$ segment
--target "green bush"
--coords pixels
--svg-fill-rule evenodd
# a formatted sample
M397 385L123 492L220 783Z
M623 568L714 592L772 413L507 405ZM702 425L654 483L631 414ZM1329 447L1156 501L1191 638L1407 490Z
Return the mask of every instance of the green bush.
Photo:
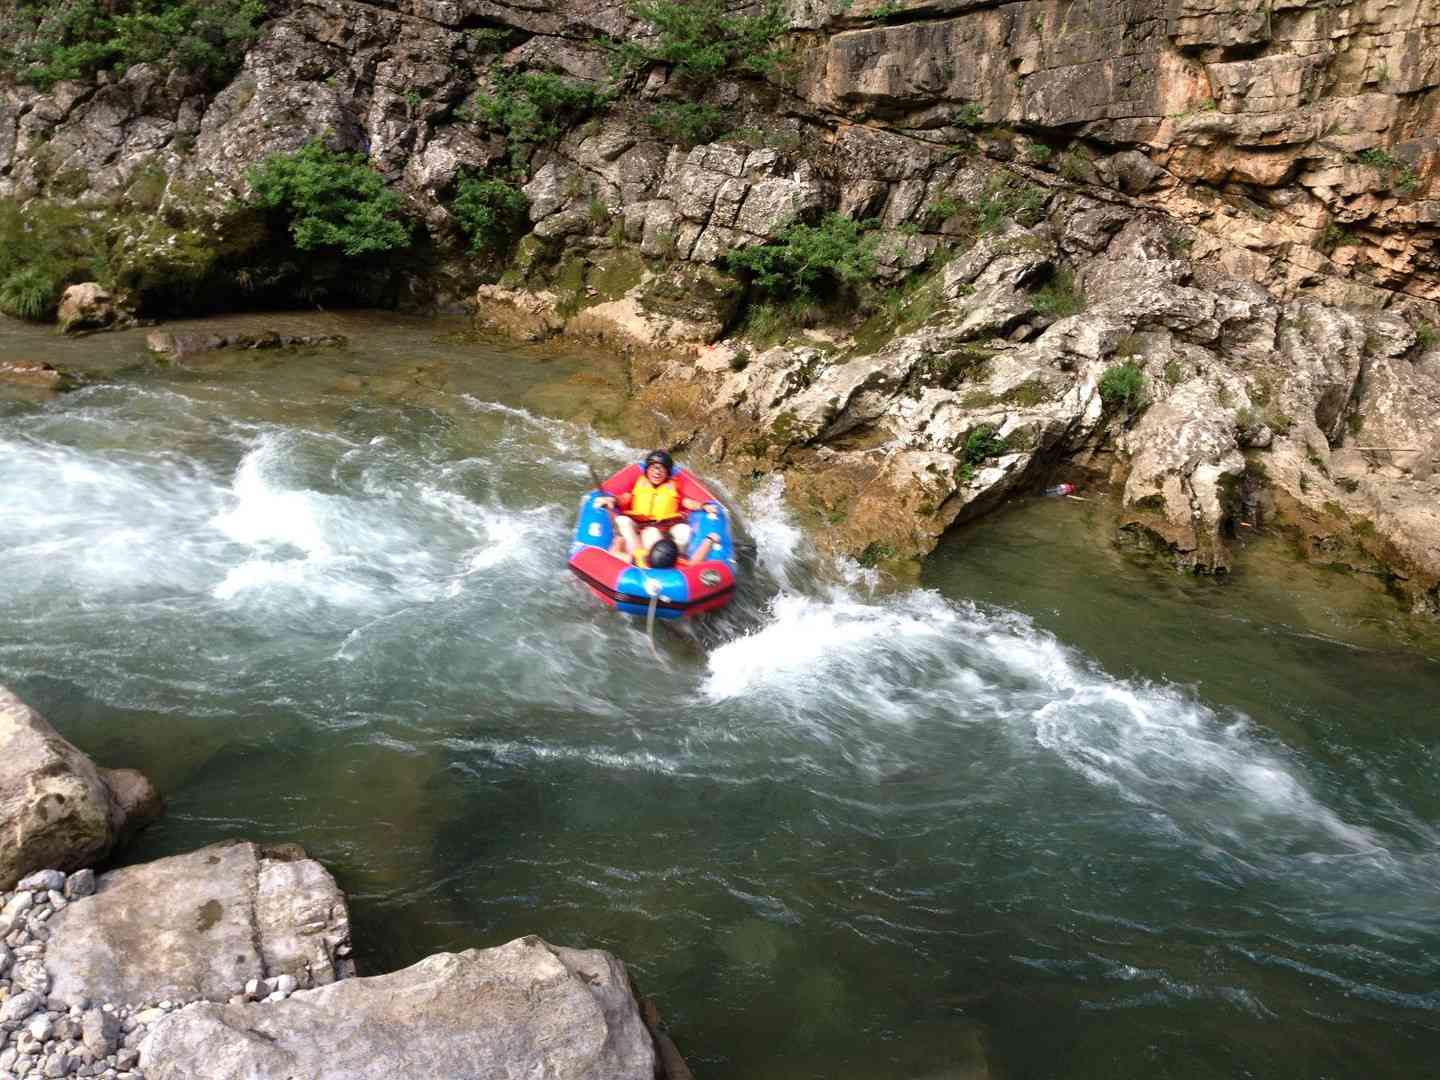
M972 466L999 455L1005 450L1005 442L997 437L995 426L986 424L974 429L966 439L961 455L963 461Z
M1365 165L1379 169L1389 169L1394 168L1402 164L1399 159L1382 148L1370 148L1356 153L1356 160Z
M944 222L960 214L963 208L960 202L954 197L947 194L939 197L929 204L925 211L925 216L928 221L935 223L936 227L944 224Z
M785 62L786 51L775 43L787 29L786 21L777 4L770 4L758 15L731 14L726 0L630 0L630 12L655 28L656 36L643 42L610 43L616 58L617 75L637 71L654 62L669 64L680 78L702 87L727 73L768 74Z
M985 126L983 106L978 102L970 102L961 107L952 114L951 121L953 125L972 131L978 130Z
M401 217L401 200L386 185L383 177L358 154L335 153L315 139L294 153L272 155L248 171L247 177L254 191L254 205L286 215L295 247L303 251L336 248L348 257L406 248L410 243L410 227Z
M5 285L4 309L22 317L47 317L54 305L54 300L66 285L92 280L109 285L109 233L113 223L109 214L33 200L23 205L15 200L0 200L0 281ZM21 315L25 310L33 310L41 281L49 281L50 298L39 316Z
M201 75L212 86L222 85L237 70L266 13L265 0L135 0L127 5L93 0L65 0L51 4L27 0L0 0L0 10L10 23L9 39L15 43L0 58L0 66L19 79L46 90L60 80L88 78L101 69L120 71L142 62Z
M502 254L526 225L529 202L527 196L512 184L500 179L484 179L466 176L459 181L451 210L470 240L470 251L474 254Z
M817 299L824 293L863 283L875 273L875 240L865 237L865 225L831 212L816 227L793 222L771 243L730 251L724 256L729 270L744 275L760 293L776 298Z
M1073 274L1065 269L1054 273L1045 284L1035 291L1032 297L1032 302L1036 310L1043 314L1061 318L1077 314L1084 308L1084 297L1076 286Z
M977 205L979 231L983 234L995 231L1009 218L1027 227L1035 225L1042 219L1049 196L1045 189L1003 172L991 177Z
M1145 382L1143 372L1135 363L1128 362L1107 368L1100 380L1098 390L1106 409L1134 412L1143 401Z
M726 111L718 107L704 104L667 102L658 105L644 116L644 122L662 138L686 146L691 146L717 138L727 130Z
M504 136L508 144L512 165L518 168L526 160L532 147L559 139L568 126L578 122L608 102L608 96L590 86L573 82L549 73L501 72L495 79L491 91L477 96L470 109L462 111L461 118L478 120Z
M48 320L56 309L59 293L58 284L44 271L37 267L14 271L0 283L0 310L14 317L34 321Z

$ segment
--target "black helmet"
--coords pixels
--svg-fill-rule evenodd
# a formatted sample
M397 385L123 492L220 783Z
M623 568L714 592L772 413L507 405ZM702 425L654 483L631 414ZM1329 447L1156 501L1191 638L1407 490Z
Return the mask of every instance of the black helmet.
M674 540L666 537L657 541L649 551L646 560L651 569L667 569L675 566L679 556L679 550Z
M667 476L673 474L674 468L673 460L670 454L662 449L656 449L647 454L644 460L644 466L647 471L651 464L658 463L665 468Z

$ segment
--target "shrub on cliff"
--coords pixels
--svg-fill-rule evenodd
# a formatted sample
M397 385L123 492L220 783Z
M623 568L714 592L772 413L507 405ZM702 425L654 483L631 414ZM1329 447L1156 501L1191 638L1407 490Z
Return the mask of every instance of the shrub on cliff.
M768 74L784 62L786 52L775 44L788 27L778 5L768 4L759 15L731 14L726 0L630 0L630 13L654 27L656 35L641 42L631 41L610 45L615 52L617 73L635 72L656 61L670 65L679 78L703 86L728 73Z
M0 0L8 45L0 56L0 65L17 78L45 90L60 80L88 78L100 70L122 71L136 63L154 63L166 69L192 72L216 86L226 81L239 66L266 12L265 0L131 0L130 4L95 0L63 0L59 3L41 3L36 0Z
M503 254L526 224L529 201L526 195L512 184L500 179L465 176L458 182L451 211L470 240L471 254Z
M1110 410L1131 413L1138 409L1144 400L1145 381L1143 372L1134 362L1127 362L1107 368L1101 377L1098 388L1103 405Z
M294 153L272 155L248 171L247 177L254 191L254 205L285 215L295 247L303 251L331 248L352 257L407 248L411 238L409 224L402 219L400 197L386 186L384 178L359 155L331 151L318 140L313 140Z
M531 147L556 140L566 129L605 105L610 98L593 87L543 72L501 72L494 80L490 92L478 94L469 107L458 112L459 119L479 121L504 136L508 144L512 166L519 168L525 161Z
M873 276L876 264L874 239L865 236L865 225L831 212L816 226L794 223L784 229L774 242L727 252L725 259L728 268L746 278L756 290L774 299L797 298L815 300L836 292L843 287L861 285Z

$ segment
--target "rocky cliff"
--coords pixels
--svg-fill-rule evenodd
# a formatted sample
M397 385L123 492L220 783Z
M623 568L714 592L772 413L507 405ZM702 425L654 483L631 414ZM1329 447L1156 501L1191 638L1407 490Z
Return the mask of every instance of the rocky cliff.
M833 524L839 546L872 559L923 553L948 526L1068 467L1115 483L1129 530L1202 570L1226 569L1237 528L1284 522L1314 557L1383 574L1408 605L1440 612L1440 527L1433 470L1439 452L1440 198L1440 9L1421 1L1289 3L1134 0L1130 3L794 0L774 9L706 3L448 0L377 3L272 3L237 72L218 87L157 60L37 88L19 65L0 102L0 196L31 214L72 212L104 232L109 285L150 310L295 285L301 262L243 205L253 164L316 139L361 152L402 195L417 238L406 254L369 268L389 301L476 298L481 319L523 336L588 333L637 347L635 403L669 442L722 459L739 475L785 468L799 502ZM866 279L767 304L763 276L728 253L784 246L793 222L821 222L832 212L865 224ZM523 188L527 210L518 245L467 254L455 193L473 175Z

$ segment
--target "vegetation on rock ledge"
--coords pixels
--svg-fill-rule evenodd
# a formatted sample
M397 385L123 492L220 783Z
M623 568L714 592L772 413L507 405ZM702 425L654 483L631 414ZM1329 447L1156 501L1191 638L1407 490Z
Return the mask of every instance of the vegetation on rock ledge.
M866 225L831 212L815 227L797 222L786 227L773 242L730 251L724 257L730 271L744 274L757 291L777 299L789 298L817 299L842 287L860 285L872 277L876 269L875 241L865 236Z
M294 153L271 155L247 173L258 206L286 214L295 246L302 251L334 247L349 257L406 248L411 238L409 225L400 218L401 198L387 187L382 176L360 156L331 151L318 140L313 140Z
M0 16L7 28L4 37L9 44L0 51L0 68L19 80L46 90L59 81L88 78L103 70L123 71L134 64L149 63L202 76L212 86L222 85L237 70L266 13L265 0L132 0L128 3L97 0L63 0L59 3L42 3L35 0L0 0Z
M787 53L775 43L787 28L787 21L777 5L767 6L760 15L732 14L723 0L631 0L631 13L656 28L656 36L643 42L610 43L615 54L617 74L639 71L652 62L668 63L679 77L701 88L728 73L768 74L782 63Z

